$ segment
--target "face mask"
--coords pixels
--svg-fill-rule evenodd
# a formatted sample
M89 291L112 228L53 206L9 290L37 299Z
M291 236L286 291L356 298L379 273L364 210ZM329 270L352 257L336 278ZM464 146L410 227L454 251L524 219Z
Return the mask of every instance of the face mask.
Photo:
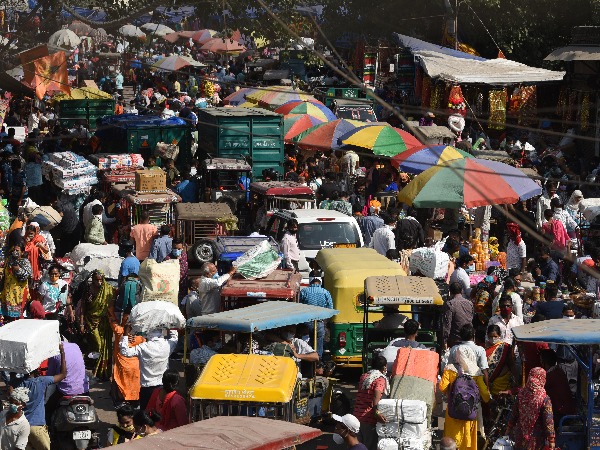
M302 338L302 340L308 343L310 339L310 336L308 335L303 335Z
M501 307L501 312L506 315L510 315L512 312L512 307L503 307L502 309Z
M563 316L563 319L574 320L575 318L575 316Z
M172 251L172 255L175 257L180 257L182 253L182 250L180 249L173 249Z
M101 215L97 215L93 216L95 217L99 220L102 221L102 215L100 214Z
M290 229L288 230L290 234L295 235L297 232L297 230L293 229L295 230Z
M340 445L344 443L344 439L340 434L334 433L332 436L333 440L336 444Z
M9 411L11 414L15 414L18 413L19 409L19 406L11 403L9 406Z
M285 333L284 336L285 340L288 341L292 341L292 340L295 336L295 334L293 333Z
M496 338L488 339L488 343L492 345L494 345L502 341L502 339L498 337Z
M212 277L213 279L217 279L219 278L219 274L217 273L215 273Z
M126 426L120 425L120 428L125 431L132 432L136 431L135 430L135 428L133 424L132 425Z

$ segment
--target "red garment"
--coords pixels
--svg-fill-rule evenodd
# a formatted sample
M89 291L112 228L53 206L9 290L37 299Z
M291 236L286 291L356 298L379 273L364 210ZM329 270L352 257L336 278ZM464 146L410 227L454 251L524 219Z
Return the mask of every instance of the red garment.
M563 224L558 220L552 219L542 225L542 232L543 234L552 236L552 244L553 248L558 250L562 250L566 247L567 243L570 239L566 230Z
M540 367L536 367L531 370L528 378L525 387L520 390L516 406L519 410L521 430L525 439L528 440L533 431L535 423L539 417L542 406L547 396L548 396L544 387L546 383L546 371Z
M386 380L382 377L378 378L372 382L368 389L362 389L363 382L368 375L368 372L361 376L358 384L359 388L355 401L353 415L356 416L361 423L372 424L376 424L377 422L375 415L373 412L373 399L375 391L385 392L386 386Z
M157 427L163 431L165 431L185 425L189 423L188 418L186 401L180 394L175 391L166 394L165 398L161 402L160 395L161 388L155 388L146 407L146 411L150 411L154 410L160 413L162 417L161 422L157 424Z
M540 355L541 351L549 348L547 343L525 342L519 342L519 351L524 361L523 362L525 366L525 375L526 379L529 375L529 372L535 367L541 367Z
M25 251L27 254L32 267L32 280L37 281L41 279L40 262L40 249L36 244L40 243L45 244L46 242L45 238L37 233L32 240L26 243L25 247Z
M545 389L551 400L554 413L560 416L575 414L576 412L576 405L571 393L567 376L560 366L554 366L547 371L546 378Z
M507 229L515 235L515 245L519 245L522 239L521 237L521 233L519 225L515 223L511 222L507 223Z
M43 306L39 300L34 300L30 302L29 307L29 313L32 319L38 319L43 320L45 317L46 313L43 307Z

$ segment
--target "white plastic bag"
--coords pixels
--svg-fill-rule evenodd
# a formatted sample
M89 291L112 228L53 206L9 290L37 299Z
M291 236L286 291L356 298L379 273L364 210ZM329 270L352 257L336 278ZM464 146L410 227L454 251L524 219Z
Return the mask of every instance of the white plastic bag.
M424 247L413 250L413 251L409 258L409 266L411 273L419 272L427 277L435 279L445 278L448 272L449 255L444 252Z
M382 438L384 439L380 439L377 446L377 450L398 450L399 448L398 442L395 439L391 438Z
M177 306L171 303L162 301L150 301L137 304L133 307L129 317L129 321L134 332L147 332L153 330L183 328L185 325L185 319Z

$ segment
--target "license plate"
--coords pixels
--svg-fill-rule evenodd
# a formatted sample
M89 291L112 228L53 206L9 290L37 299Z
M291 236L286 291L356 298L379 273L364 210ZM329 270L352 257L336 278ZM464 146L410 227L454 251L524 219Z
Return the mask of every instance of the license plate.
M333 248L356 248L356 243L334 243L333 246Z
M81 431L74 431L73 434L73 439L76 440L80 440L91 439L92 435L92 434L91 430L85 430Z

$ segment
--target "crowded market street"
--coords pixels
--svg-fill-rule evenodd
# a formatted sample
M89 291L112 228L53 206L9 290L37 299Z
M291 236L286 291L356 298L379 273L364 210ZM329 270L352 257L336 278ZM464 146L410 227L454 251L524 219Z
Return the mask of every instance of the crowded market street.
M550 0L541 16L539 5L509 0L501 7L485 0L418 2L382 0L366 9L362 2L210 2L179 1L168 7L157 0L79 2L44 0L9 0L0 8L0 450L153 449L547 450L600 449L600 10L592 1L581 1L567 19L557 12L563 6ZM518 9L521 27L504 17Z

